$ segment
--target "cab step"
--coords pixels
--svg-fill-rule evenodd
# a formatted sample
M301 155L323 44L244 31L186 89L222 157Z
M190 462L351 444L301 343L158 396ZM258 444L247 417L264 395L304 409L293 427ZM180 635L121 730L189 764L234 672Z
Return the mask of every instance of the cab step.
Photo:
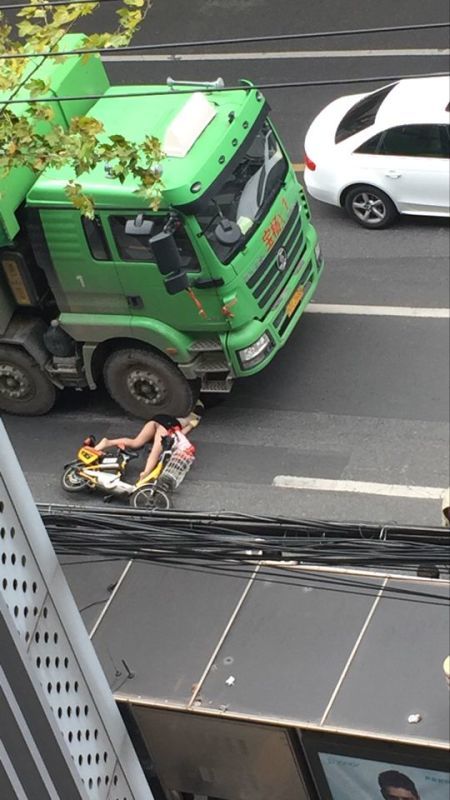
M202 376L201 385L201 392L210 393L228 393L231 391L233 384L233 378L227 377L224 379L209 379L205 376Z

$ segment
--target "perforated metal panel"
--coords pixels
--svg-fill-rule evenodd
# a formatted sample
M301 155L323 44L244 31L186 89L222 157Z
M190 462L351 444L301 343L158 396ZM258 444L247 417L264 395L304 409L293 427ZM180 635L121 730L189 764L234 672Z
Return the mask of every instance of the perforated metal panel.
M61 744L68 759L72 759L88 797L93 800L150 800L152 796L114 701L49 540L33 502L3 427L0 422L0 589L15 629L27 654L27 666L42 686L42 702L48 704L63 740Z

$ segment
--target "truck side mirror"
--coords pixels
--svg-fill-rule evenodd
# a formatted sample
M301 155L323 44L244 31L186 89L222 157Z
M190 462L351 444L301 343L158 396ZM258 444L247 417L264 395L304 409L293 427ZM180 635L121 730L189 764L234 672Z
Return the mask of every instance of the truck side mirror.
M181 273L176 273L164 279L165 288L170 295L179 293L189 288L189 278L185 272L179 272Z
M183 291L189 287L189 280L187 275L183 268L180 256L173 234L164 231L149 239L149 243L152 249L155 261L160 272L164 277L164 282L167 292L172 295Z
M172 234L164 231L150 238L150 243L158 269L162 275L168 275L172 273L179 273L183 271L179 252Z
M149 236L154 226L154 222L151 220L144 220L143 214L138 214L134 220L131 219L126 221L125 228L125 233L129 235L144 235Z

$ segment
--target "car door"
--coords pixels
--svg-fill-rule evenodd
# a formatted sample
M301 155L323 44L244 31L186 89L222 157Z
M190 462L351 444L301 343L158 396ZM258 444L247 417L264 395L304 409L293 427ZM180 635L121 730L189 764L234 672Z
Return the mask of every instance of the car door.
M414 125L396 126L386 130L373 137L358 148L354 155L361 157L360 167L365 173L364 182L371 183L384 190L391 197L400 212L408 213L448 215L450 202L449 159L449 135L448 126L435 124Z

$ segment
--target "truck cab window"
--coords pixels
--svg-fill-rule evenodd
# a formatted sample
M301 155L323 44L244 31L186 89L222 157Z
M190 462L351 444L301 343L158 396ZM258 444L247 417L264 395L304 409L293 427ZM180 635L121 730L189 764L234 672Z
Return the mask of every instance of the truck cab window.
M125 231L126 221L135 219L136 215L115 215L109 217L110 226L121 260L133 262L153 262L154 258L149 241L149 237L161 232L166 221L166 217L153 217L149 215L144 215L142 220L154 222L150 236L130 234ZM188 271L200 271L200 265L190 240L181 222L174 235L181 258L183 268Z
M111 261L111 256L104 232L101 221L96 215L93 219L83 216L82 219L82 226L85 234L89 249L93 258L100 261Z

